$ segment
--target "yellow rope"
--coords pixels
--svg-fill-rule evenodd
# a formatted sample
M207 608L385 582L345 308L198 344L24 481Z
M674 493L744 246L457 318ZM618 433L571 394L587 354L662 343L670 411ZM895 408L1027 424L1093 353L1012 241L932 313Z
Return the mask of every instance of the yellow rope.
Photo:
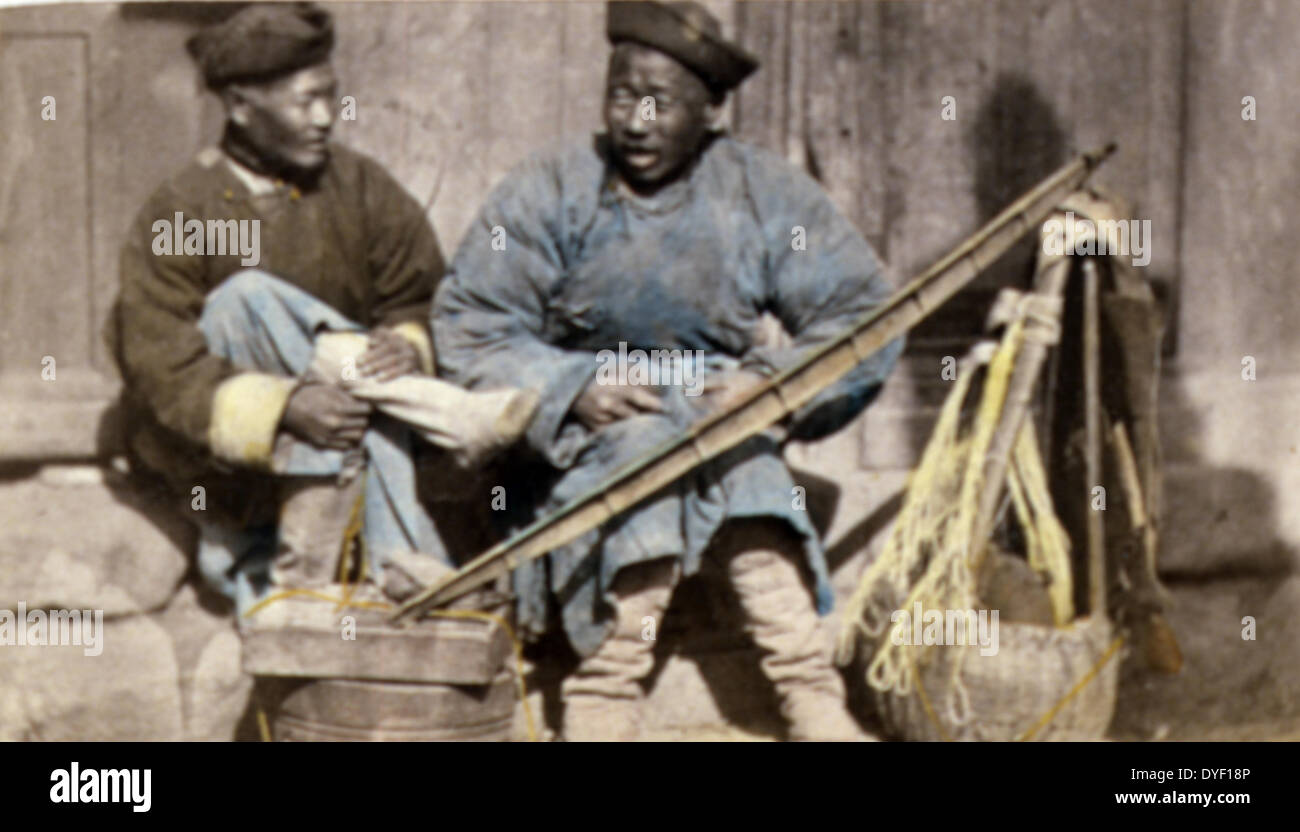
M943 527L954 513L950 502L926 499L933 492L955 492L954 484L961 476L956 464L961 445L958 434L962 405L974 377L974 372L965 372L959 376L954 390L944 404L931 438L916 469L910 475L899 517L880 557L870 564L849 601L837 649L837 659L844 665L851 659L857 632L874 639L886 631L892 636L894 631L883 622L889 612L879 607L876 591L879 584L888 583L899 594L909 582L911 566L928 541L941 537ZM883 677L880 683L891 686L903 676L882 660L881 666L873 665L872 673ZM906 688L906 678L901 678L902 685Z
M354 598L356 589L367 577L366 552L363 532L365 493L367 480L363 480L361 489L351 509L340 547L338 580L341 585L341 596L337 599L322 592L308 589L291 589L279 591L259 601L243 613L243 617L250 617L273 603L292 597L306 597L335 604L335 613L349 608L389 611L394 608L389 603L358 600ZM482 620L500 627L510 641L515 661L517 690L524 712L529 740L536 743L537 734L533 717L527 698L526 682L524 678L522 646L511 627L504 617L478 610L432 610L425 615L430 618L467 619ZM264 709L259 701L257 705L257 721L263 741L272 741ZM358 551L360 573L355 584L350 579L354 547Z
M1111 643L1108 648L1087 673L1051 708L1028 729L1013 741L1020 742L1028 741L1036 733L1051 722L1065 705L1089 685L1120 648L1124 639L1117 636ZM925 713L940 735L943 741L950 742L954 740L937 716L924 689L919 671L916 675L917 692Z
M257 704L256 716L261 742L272 742L273 740L265 711L260 701Z
M348 522L343 534L340 553L339 581L342 586L342 600L334 612L339 612L351 601L355 586L349 582L352 563L351 557L354 546L358 549L361 573L358 577L358 582L364 580L366 569L366 555L363 531L365 493L367 481L363 479L362 487L351 509ZM366 476L364 471L361 476Z
M974 609L978 604L976 581L977 553L969 551L982 488L984 461L1004 402L1023 337L1023 320L1009 326L985 373L983 389L969 437L961 437L962 410L978 367L965 368L947 399L921 461L909 481L901 511L882 554L868 568L851 598L837 654L844 664L851 657L853 641L859 631L873 638L885 631L867 670L868 683L875 689L909 696L916 661L905 654L919 651L904 632L909 623L904 616L886 626L884 620L892 617L889 609L902 597L901 609L911 611L918 602L926 609ZM968 700L960 682L960 659L954 663L951 709Z
M531 709L527 701L527 692L524 679L522 646L504 617L482 611L472 610L432 610L425 614L429 617L458 618L485 620L497 625L506 633L511 643L516 664L516 676L518 693L523 707L528 735L532 742L538 741Z
M939 733L942 740L946 742L952 742L953 738L939 719L925 690L919 670L913 665L913 672L916 684L917 693L926 714ZM908 661L912 661L911 653L907 653Z
M1069 536L1055 514L1032 419L1027 419L1020 432L1013 450L1011 475L1007 479L1019 523L1025 537L1028 563L1035 572L1048 577L1048 591L1055 625L1062 628L1074 619L1073 580L1069 556L1070 548Z
M1117 636L1111 643L1103 655L1093 666L1060 701L1047 712L1029 729L1016 739L1016 741L1027 741L1039 730L1048 724L1066 704L1085 688L1093 680L1116 653L1123 643L1123 637Z
M910 613L919 601L923 608L973 608L978 604L976 575L987 550L971 551L987 452L1003 410L1010 380L1024 337L1023 317L1009 325L985 372L982 392L966 436L962 436L962 414L979 364L962 372L945 402L920 462L909 479L899 516L880 556L866 570L850 601L837 647L837 658L843 665L851 660L858 635L879 640L866 673L870 687L902 697L910 696L913 679L922 708L943 739L952 739L946 724L963 725L970 717L961 671L966 650L953 658L946 721L941 719L921 680L920 668L929 654L924 645L910 644L907 617L885 624L895 606ZM1054 622L1060 628L1074 619L1068 536L1056 515L1031 418L1026 420L1016 439L1006 477L1016 517L1024 532L1029 565L1047 578ZM1028 738L1050 722L1069 701L1092 680L1118 648L1112 646L1092 670L1021 738Z
M538 742L534 719L527 698L527 690L524 675L522 644L505 618L488 612L475 610L431 610L425 616L429 618L473 619L486 621L500 627L510 641L514 655L518 695L524 712L529 741ZM371 602L352 599L348 596L336 598L325 593L307 589L288 589L273 594L255 604L243 613L243 617L250 617L273 603L292 597L305 597L336 604L336 612L345 608L354 608L387 611L394 609L393 605L383 602ZM259 702L258 709L259 727L262 731L263 739L269 741L270 733L266 725L266 717Z
M977 574L987 550L969 551L972 544L984 546L986 541L972 541L978 516L981 496L984 489L984 469L989 447L998 426L1017 359L1024 341L1024 318L1016 320L1008 327L998 348L988 366L983 394L975 417L972 443L967 460L966 476L961 502L963 521L958 530L962 560L969 562L972 574Z
M242 614L242 617L250 617L275 602L294 597L307 597L331 603L342 604L341 600L325 593L309 589L287 589L275 593L259 601ZM352 608L387 610L392 609L391 605L381 602L372 602L356 599L347 602L346 606Z

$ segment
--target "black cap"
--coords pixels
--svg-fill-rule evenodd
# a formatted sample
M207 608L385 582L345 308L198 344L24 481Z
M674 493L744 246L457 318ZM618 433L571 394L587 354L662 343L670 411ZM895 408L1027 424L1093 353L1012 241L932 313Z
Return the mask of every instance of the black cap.
M714 92L726 92L736 87L759 66L757 59L737 45L722 38L720 22L700 4L686 0L678 2L656 2L652 0L632 0L621 2L616 0L607 5L607 36L611 43L634 42L665 53L698 75Z
M327 60L334 45L334 35L331 17L328 12L311 3L270 3L250 5L220 23L204 27L187 41L187 49L198 65L208 86L215 89L233 81L250 80L268 80Z

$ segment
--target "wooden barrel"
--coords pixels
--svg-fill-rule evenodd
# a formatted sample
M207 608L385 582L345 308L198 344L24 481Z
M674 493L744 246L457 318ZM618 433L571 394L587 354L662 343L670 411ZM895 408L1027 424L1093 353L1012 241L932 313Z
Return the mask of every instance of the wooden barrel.
M313 597L284 597L240 621L243 668L257 679L257 700L269 723L271 737L278 741L427 741L450 740L510 741L517 697L509 637L506 632L510 613L508 597L486 592L467 599L447 614L481 616L429 618L406 627L393 627L386 610L358 607L341 608ZM329 587L321 594L343 598L342 587ZM363 601L380 602L383 598L363 596L364 586L353 595Z
M333 678L302 680L275 680L263 690L277 690L278 702L270 716L272 738L276 741L510 741L517 694L512 672L502 671L487 685L461 685Z

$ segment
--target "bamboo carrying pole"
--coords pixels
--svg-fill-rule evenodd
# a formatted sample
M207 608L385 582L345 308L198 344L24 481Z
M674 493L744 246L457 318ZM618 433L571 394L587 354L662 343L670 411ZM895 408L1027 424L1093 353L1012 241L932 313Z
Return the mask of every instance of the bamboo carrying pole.
M1004 488L1006 471L1012 450L1030 407L1039 376L1059 329L1060 303L1073 264L1070 258L1064 257L1050 263L1039 272L1034 296L1050 301L1051 316L1031 317L1026 322L1024 342L1016 359L999 422L990 441L981 474L980 500L970 539L970 551L977 566L983 563L983 549L994 530L997 510Z
M1083 264L1084 287L1083 344L1083 361L1085 392L1085 461L1088 508L1087 515L1087 536L1089 579L1089 615L1104 614L1106 601L1104 524L1102 511L1092 505L1092 489L1102 485L1102 410L1100 384L1100 319L1099 302L1100 280L1095 258L1085 258Z
M624 467L598 486L547 517L542 518L477 557L439 583L429 587L402 605L392 617L397 622L454 600L531 560L540 557L597 527L665 487L693 469L751 437L800 408L864 360L921 321L993 263L1020 238L1037 227L1067 195L1077 189L1116 148L1113 143L1100 150L1079 155L1009 205L994 218L847 331L741 397L734 405L693 425L683 435Z

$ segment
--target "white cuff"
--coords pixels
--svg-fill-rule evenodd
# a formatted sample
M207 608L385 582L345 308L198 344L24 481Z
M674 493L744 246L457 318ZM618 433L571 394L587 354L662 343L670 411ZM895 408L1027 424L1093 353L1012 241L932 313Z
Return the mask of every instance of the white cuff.
M263 468L269 468L276 435L286 404L297 383L296 379L255 372L243 372L228 378L218 386L214 394L208 435L211 451L218 458L234 464Z
M413 320L391 327L392 331L406 339L417 348L420 358L421 368L425 374L434 374L434 359L432 343L426 328Z

